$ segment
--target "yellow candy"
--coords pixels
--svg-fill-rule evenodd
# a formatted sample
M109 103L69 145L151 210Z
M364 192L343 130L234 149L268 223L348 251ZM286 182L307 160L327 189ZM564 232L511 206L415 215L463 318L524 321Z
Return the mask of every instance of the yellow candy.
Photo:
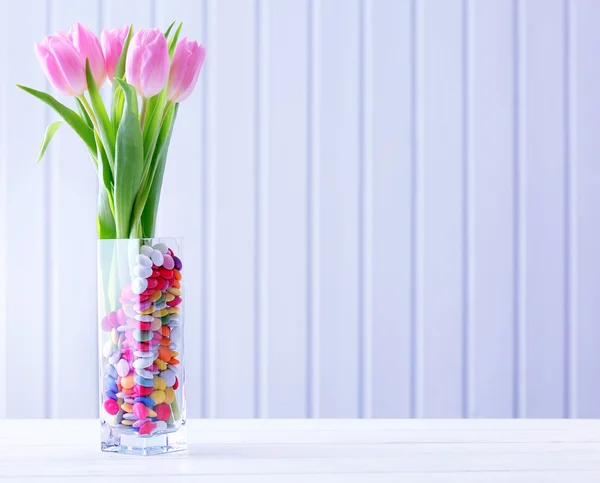
M175 393L172 387L168 387L164 390L165 396L165 398L164 403L169 404L170 404L174 401L175 395Z
M172 315L180 313L179 312L179 307L169 307L168 312L168 314L172 314Z
M124 389L130 389L134 387L135 383L133 374L131 374L123 378L121 378L121 384Z
M151 302L154 302L160 299L162 295L162 291L158 290L151 295L150 296L148 300Z
M164 361L160 359L156 359L154 362L160 370L166 370L167 368L167 363Z
M157 415L157 414L154 410L150 409L148 409L148 416L151 417L156 417Z
M158 377L154 377L154 389L159 390L164 390L166 387L166 382L163 378L156 376Z
M131 413L132 411L132 404L126 403L125 403L121 405L121 409L126 412Z
M176 296L180 296L182 294L181 290L178 289L174 287L170 287L172 288L167 289L167 292Z
M153 312L152 315L154 317L164 317L168 313L166 308Z
M123 420L122 419L121 424L128 426L132 426L134 422L135 421L127 420Z
M165 392L162 390L156 390L152 393L151 393L149 397L154 401L156 405L160 404L164 402L166 398Z
M150 308L143 310L139 311L139 314L144 315L149 315L153 313L154 309L155 308L151 307Z
M166 293L165 296L165 302L169 302L173 300L174 300L175 297L176 296L170 293Z
M175 351L172 351L172 357L175 358L179 355L179 353Z

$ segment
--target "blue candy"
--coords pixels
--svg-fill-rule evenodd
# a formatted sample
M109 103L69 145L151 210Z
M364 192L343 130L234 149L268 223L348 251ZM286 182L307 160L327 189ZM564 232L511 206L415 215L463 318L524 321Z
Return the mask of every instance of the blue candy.
M116 370L114 366L110 364L107 364L106 367L106 373L115 379L118 377L117 371Z
M147 397L138 397L133 401L136 403L141 403L151 408L152 407L156 404L155 403L151 398Z
M146 387L153 387L154 384L153 379L150 379L144 378L136 374L134 377L134 380L136 384Z
M115 379L109 375L107 373L105 380L106 384L106 388L114 393L118 392L118 387Z
M115 393L111 390L106 390L105 393L106 397L111 399L116 400L118 399Z

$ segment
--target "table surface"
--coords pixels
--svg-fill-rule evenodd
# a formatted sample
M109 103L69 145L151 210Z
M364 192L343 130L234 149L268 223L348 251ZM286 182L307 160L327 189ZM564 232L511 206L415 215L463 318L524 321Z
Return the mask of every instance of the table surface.
M157 481L172 482L278 482L362 482L459 483L536 482L600 483L600 421L579 420L188 420L189 451L151 457L141 457L102 453L99 449L99 423L95 420L0 420L0 480L58 482L125 481L129 483Z

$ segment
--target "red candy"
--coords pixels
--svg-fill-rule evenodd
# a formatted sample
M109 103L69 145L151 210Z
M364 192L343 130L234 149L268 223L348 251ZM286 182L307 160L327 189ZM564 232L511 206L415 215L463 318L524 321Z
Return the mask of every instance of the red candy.
M142 330L146 331L151 329L152 323L150 322L140 322L139 325L140 330Z
M163 268L160 268L159 271L162 277L168 280L169 279L173 278L173 272L174 271Z
M118 402L114 400L109 398L104 401L104 408L108 414L112 415L116 415L119 411L119 407Z
M147 297L144 299L141 298L139 299L143 301L148 300L149 296L153 294L155 292L155 288L147 288L141 295L141 297Z
M157 279L155 278L149 278L148 280L147 278L148 285L148 289L154 289L157 287L158 283ZM154 290L151 292L154 293Z
M142 435L150 434L157 426L156 423L149 421L148 421L141 426L139 430L139 434Z
M172 250L170 249L172 248L168 248L168 251L171 256L174 256L174 254Z
M173 386L173 390L177 390L178 386L179 386L179 382L177 376L175 379L175 382Z
M153 391L154 393L154 388L152 387L148 387L137 385L133 387L133 393L137 396L149 396Z
M136 350L138 351L145 352L149 352L151 349L150 345L146 342L137 342L135 346Z
M156 269L153 269L151 277L154 278L158 277L160 276L160 272Z
M171 409L169 405L165 403L157 405L154 409L154 410L157 414L157 419L162 421L166 421L170 418L171 414Z
M167 305L171 307L175 307L179 305L182 301L183 300L179 297L175 297L172 301L168 302L167 301Z

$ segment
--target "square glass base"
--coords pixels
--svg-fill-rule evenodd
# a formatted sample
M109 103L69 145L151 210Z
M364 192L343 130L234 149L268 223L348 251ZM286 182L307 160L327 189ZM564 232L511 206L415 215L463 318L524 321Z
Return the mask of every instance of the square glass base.
M185 450L187 449L187 429L184 423L179 428L157 434L145 436L141 436L135 431L122 430L121 428L114 428L107 424L102 424L102 442L101 447L102 451L119 453L123 454L147 456Z

